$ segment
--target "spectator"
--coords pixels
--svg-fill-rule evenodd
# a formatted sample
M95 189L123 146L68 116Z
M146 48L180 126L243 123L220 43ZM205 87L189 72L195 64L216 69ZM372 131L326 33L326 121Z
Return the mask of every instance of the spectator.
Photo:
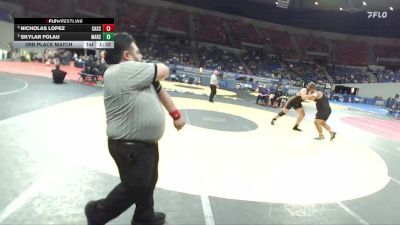
M259 88L261 89L260 93L257 97L256 102L257 105L260 100L263 102L265 103L263 104L268 104L268 97L269 99L268 89L266 88Z
M280 84L274 93L274 95L272 99L271 100L271 106L273 106L275 102L277 102L277 106L279 107L281 103L282 99L282 95L283 96L285 95L282 89L281 85Z
M64 81L65 77L67 73L64 71L60 69L60 65L58 64L56 64L56 68L52 70L52 72L53 82L57 84L62 84Z
M399 104L396 103L392 105L391 109L389 109L387 114L385 115L387 116L391 116L395 117L397 110L398 110L400 109Z

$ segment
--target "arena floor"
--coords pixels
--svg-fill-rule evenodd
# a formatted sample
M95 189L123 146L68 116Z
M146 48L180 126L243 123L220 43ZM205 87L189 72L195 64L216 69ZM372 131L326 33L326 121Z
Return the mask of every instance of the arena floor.
M182 131L176 131L167 115L166 130L160 144L160 176L155 195L156 209L166 213L168 225L189 225L306 224L400 224L400 125L400 121L387 119L368 112L339 105L332 105L333 113L328 122L337 133L337 138L332 142L327 139L319 142L313 139L317 135L313 123L315 108L313 103L305 103L306 117L301 126L303 133L291 130L295 120L295 112L291 111L288 116L278 120L275 126L270 126L270 120L279 110L255 104L255 97L248 93L219 90L214 104L207 101L208 88L167 82L162 85L168 90L185 117L187 124ZM0 193L0 224L86 224L83 208L88 200L104 197L119 181L117 169L107 150L105 130L105 116L102 98L102 88L83 85L71 80L61 85L54 85L49 77L0 72L0 162ZM132 208L108 224L129 224Z

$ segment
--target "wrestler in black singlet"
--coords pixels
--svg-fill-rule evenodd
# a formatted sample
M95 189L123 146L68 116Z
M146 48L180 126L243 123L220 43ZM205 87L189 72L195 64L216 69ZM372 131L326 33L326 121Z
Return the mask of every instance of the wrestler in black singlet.
M329 100L324 93L321 99L315 99L316 105L317 110L316 119L318 119L326 121L329 117L331 113L331 108L329 104Z
M302 104L303 100L301 96L301 92L299 91L296 95L289 98L284 107L285 108L289 110L290 109L293 107L296 110L300 108L303 108Z

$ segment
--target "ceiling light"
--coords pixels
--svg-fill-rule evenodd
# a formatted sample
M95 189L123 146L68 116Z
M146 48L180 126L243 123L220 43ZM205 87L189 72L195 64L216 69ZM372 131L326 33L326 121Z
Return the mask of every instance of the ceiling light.
M344 8L340 7L340 11L343 11L343 9Z
M315 0L315 5L319 6L318 5L320 4L316 1Z
M366 6L367 5L366 1L363 1L363 5Z
M392 12L394 10L392 6L389 7L389 8Z

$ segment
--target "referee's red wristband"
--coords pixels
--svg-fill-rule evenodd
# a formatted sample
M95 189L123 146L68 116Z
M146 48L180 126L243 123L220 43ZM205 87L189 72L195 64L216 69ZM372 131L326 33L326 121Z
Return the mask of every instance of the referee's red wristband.
M173 119L174 120L179 120L177 119L181 118L181 114L179 110L176 110L174 111L168 114L170 114L170 115Z

